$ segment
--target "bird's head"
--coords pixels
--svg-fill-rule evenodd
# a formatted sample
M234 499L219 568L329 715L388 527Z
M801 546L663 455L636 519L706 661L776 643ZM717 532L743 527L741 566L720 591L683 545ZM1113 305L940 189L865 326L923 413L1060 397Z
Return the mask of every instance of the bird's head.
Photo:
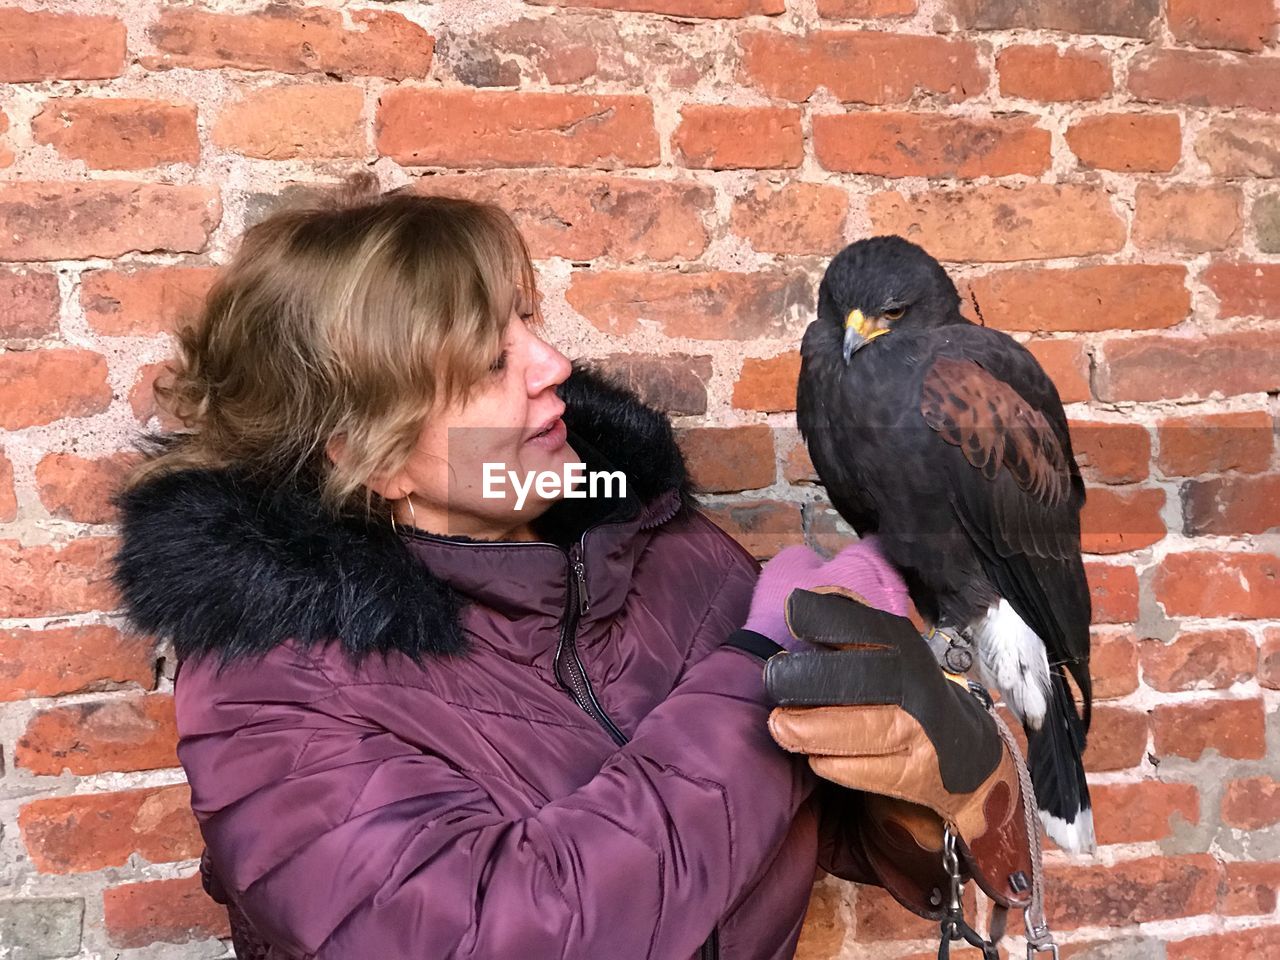
M848 246L832 259L819 288L818 321L836 324L843 329L843 357L846 365L853 354L874 340L898 329L919 329L964 321L959 311L960 297L954 285L940 264L921 247L898 236L888 235L860 240Z

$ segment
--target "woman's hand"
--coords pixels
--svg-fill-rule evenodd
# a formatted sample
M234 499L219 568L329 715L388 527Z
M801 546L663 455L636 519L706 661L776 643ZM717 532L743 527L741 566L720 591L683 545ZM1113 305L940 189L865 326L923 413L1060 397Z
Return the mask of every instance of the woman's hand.
M827 562L808 546L798 545L783 549L763 566L753 595L745 628L765 636L789 650L805 650L810 646L787 629L786 600L793 590L833 585L858 596L871 606L902 616L908 611L908 596L905 584L897 572L881 553L875 537L866 537L844 548Z

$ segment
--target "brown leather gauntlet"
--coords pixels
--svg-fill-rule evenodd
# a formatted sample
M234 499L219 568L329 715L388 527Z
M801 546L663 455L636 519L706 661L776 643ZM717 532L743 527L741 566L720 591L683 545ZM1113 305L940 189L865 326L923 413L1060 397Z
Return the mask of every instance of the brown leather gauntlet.
M828 780L865 793L858 830L868 861L891 894L912 911L935 920L942 918L947 879L942 867L943 829L948 823L956 835L962 864L986 894L1003 906L1025 908L1031 897L1030 847L1016 767L984 705L962 680L948 680L910 620L873 608L839 588L794 591L787 599L787 626L794 635L819 646L818 651L775 654L766 664L765 685L779 706L772 712L768 726L775 740L788 751L807 754L813 771Z

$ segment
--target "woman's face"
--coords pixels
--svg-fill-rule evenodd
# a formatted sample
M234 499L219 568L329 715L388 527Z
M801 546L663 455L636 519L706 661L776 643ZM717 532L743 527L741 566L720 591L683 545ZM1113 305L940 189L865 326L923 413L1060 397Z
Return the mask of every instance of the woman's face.
M505 332L500 355L495 356L486 380L476 386L466 403L455 402L443 410L432 412L426 419L414 451L398 478L400 491L395 506L396 521L433 532L487 539L535 539L528 525L564 492L550 490L549 483L530 482L547 471L563 477L565 464L580 459L566 441L565 425L560 418L565 406L554 390L571 373L570 361L527 326L524 318L515 310ZM403 498L411 497L412 512Z

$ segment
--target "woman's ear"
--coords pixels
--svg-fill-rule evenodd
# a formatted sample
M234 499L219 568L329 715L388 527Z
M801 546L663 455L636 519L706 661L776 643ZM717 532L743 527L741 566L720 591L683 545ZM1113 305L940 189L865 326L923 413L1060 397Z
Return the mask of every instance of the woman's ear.
M389 502L401 499L412 492L412 485L403 470L394 473L380 472L373 475L364 482L367 487ZM339 433L330 438L325 447L325 452L330 461L339 465L343 464L347 453L347 444L346 435Z

